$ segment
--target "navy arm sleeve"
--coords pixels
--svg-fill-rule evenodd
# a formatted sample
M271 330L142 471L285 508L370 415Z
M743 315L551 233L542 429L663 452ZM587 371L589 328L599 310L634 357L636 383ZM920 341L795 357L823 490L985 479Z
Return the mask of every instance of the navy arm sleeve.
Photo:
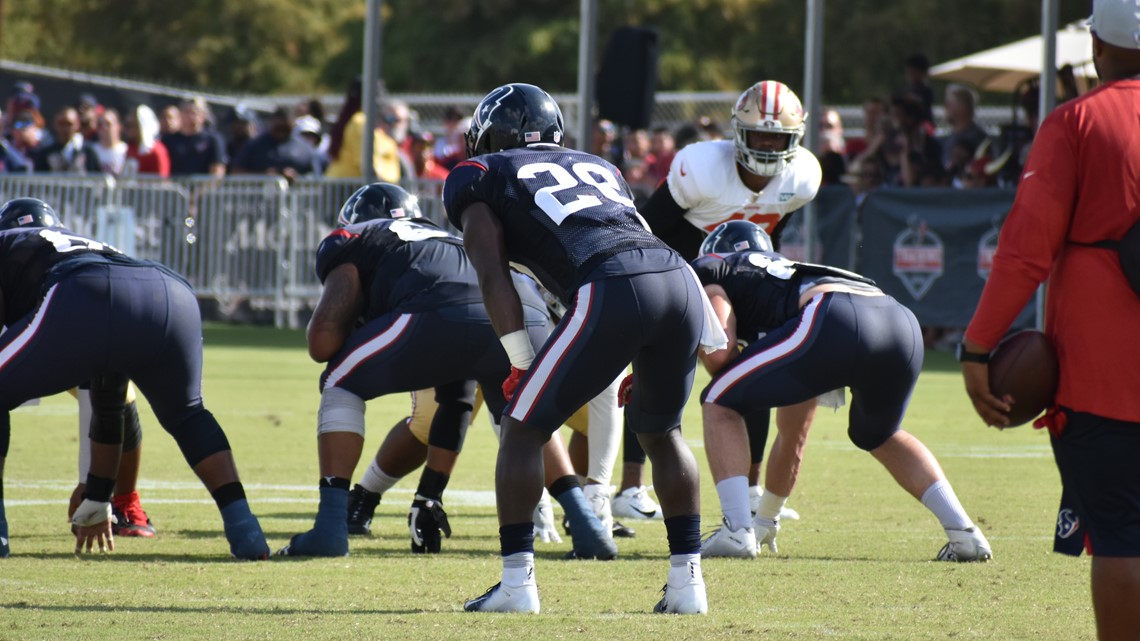
M444 207L449 220L456 228L462 231L462 222L461 217L464 210L475 202L485 202L484 198L478 193L478 183L487 173L487 167L476 160L466 160L456 165L449 174L445 182L443 196Z
M650 197L646 204L642 207L640 212L650 226L655 235L662 237L672 231L678 223L684 222L683 217L686 212L675 200L670 191L667 181L663 181Z

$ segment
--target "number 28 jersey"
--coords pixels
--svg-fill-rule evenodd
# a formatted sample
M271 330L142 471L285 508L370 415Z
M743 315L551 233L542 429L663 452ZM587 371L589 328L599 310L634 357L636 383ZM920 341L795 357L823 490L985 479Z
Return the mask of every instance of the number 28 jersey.
M530 273L567 305L581 285L613 276L669 271L685 266L684 260L648 231L634 205L630 189L614 166L597 156L548 144L540 144L479 156L460 163L451 171L444 186L444 203L450 221L461 230L463 212L471 203L485 202L502 222L508 259Z

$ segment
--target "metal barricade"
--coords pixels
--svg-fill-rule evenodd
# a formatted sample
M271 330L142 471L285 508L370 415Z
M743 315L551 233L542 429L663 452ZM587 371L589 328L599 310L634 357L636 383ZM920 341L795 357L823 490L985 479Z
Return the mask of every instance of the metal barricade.
M196 176L182 182L188 192L192 230L186 239L188 246L179 263L169 265L185 275L199 295L215 298L223 314L233 313L240 305L247 305L254 311L272 310L275 326L286 326L286 308L285 291L289 229L288 183L280 177L229 177L223 180Z
M97 219L101 209L107 206L115 184L114 179L106 175L40 174L31 175L13 174L0 175L0 202L23 197L37 198L51 204L65 225L74 232L115 245L106 229L97 229Z

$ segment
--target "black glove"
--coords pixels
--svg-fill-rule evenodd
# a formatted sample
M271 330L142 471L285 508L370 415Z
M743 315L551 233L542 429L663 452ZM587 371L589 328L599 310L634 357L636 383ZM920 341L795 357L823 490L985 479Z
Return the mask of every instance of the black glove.
M448 519L441 502L433 499L427 499L417 493L408 516L409 531L411 540L411 548L413 553L439 553L441 549L441 531L449 539L452 532Z

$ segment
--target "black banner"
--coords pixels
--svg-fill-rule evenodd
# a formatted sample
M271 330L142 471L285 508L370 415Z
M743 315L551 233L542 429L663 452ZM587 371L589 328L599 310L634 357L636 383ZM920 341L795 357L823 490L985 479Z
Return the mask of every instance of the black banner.
M805 213L803 208L792 215L781 236L781 253L791 260L829 265L846 269L855 269L855 250L858 228L856 224L856 201L853 193L848 187L842 185L822 187L814 201L816 218L814 230L815 242L812 259L807 258L804 242L803 228Z
M911 309L922 325L965 328L972 316L989 273L1001 225L1013 202L1014 191L999 189L962 190L948 189L881 189L869 194L862 204L861 215L863 236L860 251L861 273L875 280L882 289ZM1017 320L1016 326L1029 326L1034 321L1032 300Z

